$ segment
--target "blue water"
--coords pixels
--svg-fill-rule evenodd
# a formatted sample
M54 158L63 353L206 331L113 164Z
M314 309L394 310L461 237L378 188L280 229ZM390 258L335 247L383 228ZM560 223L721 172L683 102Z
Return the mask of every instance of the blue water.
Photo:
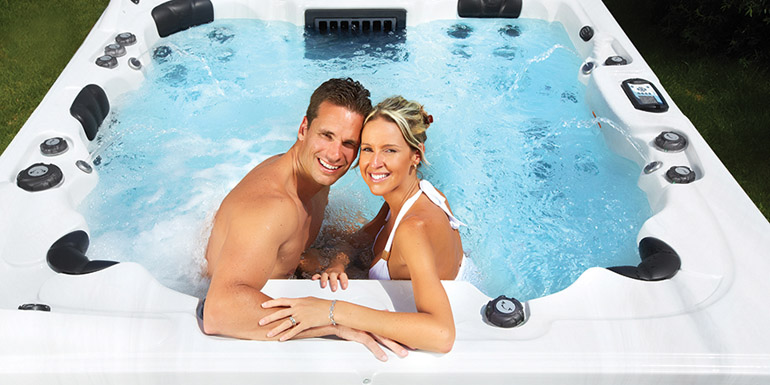
M636 187L639 167L609 151L584 99L584 86L576 80L581 61L560 24L534 20L471 20L434 22L410 28L403 35L305 36L303 29L287 23L246 20L227 20L196 27L161 40L153 49L153 63L141 88L113 102L113 111L91 149L101 181L81 205L92 236L91 258L140 262L167 286L195 295L204 293L207 282L200 275L211 218L225 194L254 166L271 155L285 151L293 144L312 90L329 77L352 77L370 88L374 102L397 93L422 102L436 120L428 131L427 157L432 166L423 169L423 175L446 194L456 215L469 226L461 229L465 251L471 261L469 280L489 296L504 294L526 300L563 290L589 267L638 263L635 236L651 213L643 192ZM355 168L333 186L327 218L330 227L355 227L375 213L382 201L370 194Z

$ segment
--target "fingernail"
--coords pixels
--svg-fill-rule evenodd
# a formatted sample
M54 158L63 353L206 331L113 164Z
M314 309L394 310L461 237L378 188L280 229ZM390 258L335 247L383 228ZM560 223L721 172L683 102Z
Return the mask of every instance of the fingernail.
M387 355L383 355L379 357L380 360L384 362L386 362L388 360Z

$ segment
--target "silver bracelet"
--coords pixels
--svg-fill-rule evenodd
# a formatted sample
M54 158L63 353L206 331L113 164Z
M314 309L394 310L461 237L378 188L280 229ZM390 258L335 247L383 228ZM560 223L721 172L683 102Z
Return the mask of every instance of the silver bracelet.
M337 324L334 319L334 313L333 315L335 305L337 301L336 299L334 300L332 300L329 311L329 318L333 326L336 326Z

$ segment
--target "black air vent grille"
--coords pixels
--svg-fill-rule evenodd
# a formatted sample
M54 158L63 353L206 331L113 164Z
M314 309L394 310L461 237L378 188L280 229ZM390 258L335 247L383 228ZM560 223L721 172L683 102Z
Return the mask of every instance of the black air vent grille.
M370 32L386 32L402 30L406 24L406 11L402 9L343 9L339 10L323 9L308 9L305 13L306 28L322 33Z
M319 32L324 33L332 32L359 31L365 32L374 31L382 31L386 32L394 30L397 23L396 18L351 19L344 19L318 18L314 20L314 29Z

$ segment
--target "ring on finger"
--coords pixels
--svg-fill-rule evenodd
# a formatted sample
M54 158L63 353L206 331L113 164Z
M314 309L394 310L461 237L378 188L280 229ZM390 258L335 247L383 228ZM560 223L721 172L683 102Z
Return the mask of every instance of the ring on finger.
M289 319L292 324L292 327L296 326L297 322L296 321L293 317L294 316L289 316Z

